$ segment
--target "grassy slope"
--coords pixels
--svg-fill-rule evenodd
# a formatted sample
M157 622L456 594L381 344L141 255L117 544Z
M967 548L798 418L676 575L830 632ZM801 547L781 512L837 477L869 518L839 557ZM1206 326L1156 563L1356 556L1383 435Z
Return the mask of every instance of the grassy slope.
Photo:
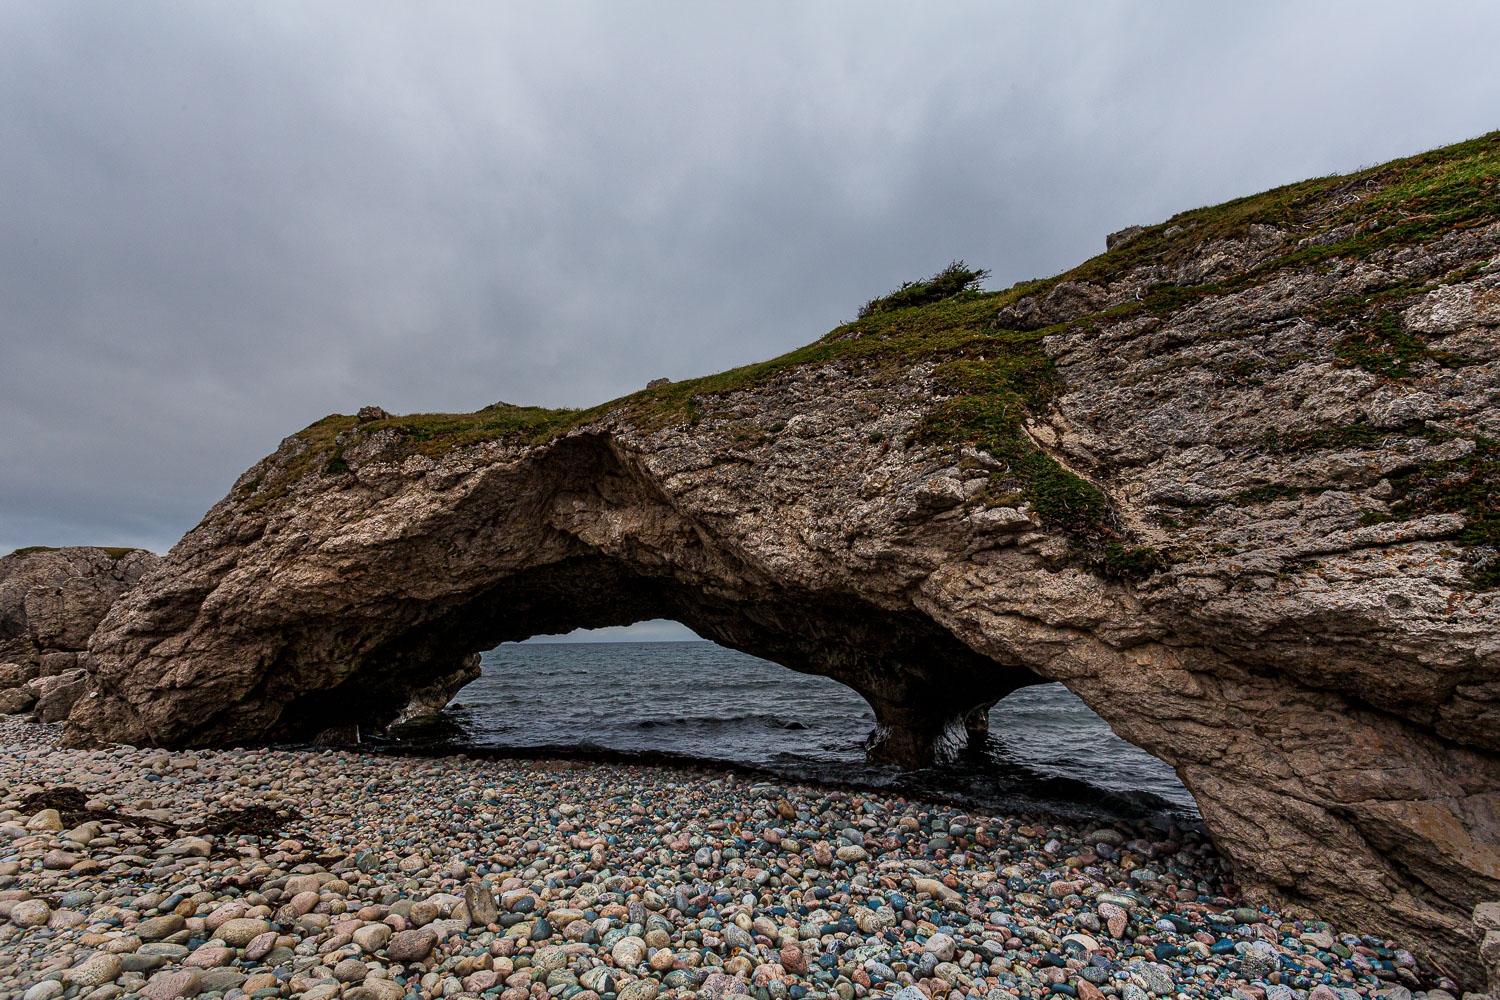
M933 362L955 397L934 406L916 435L923 443L979 446L1003 463L990 491L1030 503L1045 523L1069 532L1079 561L1110 576L1140 577L1158 566L1155 552L1130 546L1099 491L1032 446L1019 430L1022 416L1045 406L1063 387L1040 346L1042 338L1065 327L1026 332L993 329L996 310L1026 295L1044 295L1062 280L1108 282L1139 266L1184 261L1209 241L1240 237L1255 223L1328 236L1326 241L1291 253L1223 283L1197 286L1155 286L1138 302L1109 310L1108 319L1144 311L1165 315L1205 297L1248 287L1278 271L1361 257L1378 250L1427 242L1449 232L1500 220L1500 132L1349 175L1312 179L1218 205L1181 213L1063 274L996 292L964 291L934 303L902 308L914 286L867 305L863 318L839 327L814 344L759 364L642 391L584 410L497 405L469 414L415 414L365 423L362 431L394 430L404 451L433 455L493 440L536 445L613 411L645 430L697 423L703 400L754 386L794 367L854 361L891 374L914 362ZM1424 289L1400 286L1326 306L1318 319L1353 319L1353 330L1338 349L1338 360L1395 381L1410 378L1418 361L1454 366L1467 360L1443 355L1402 331L1385 305ZM1412 517L1436 510L1459 510L1470 517L1467 545L1500 543L1495 491L1496 444L1482 440L1471 459L1413 473L1397 516ZM243 489L251 507L273 504L307 473L336 476L349 471L336 437L356 427L354 418L335 414L300 432L309 449ZM1482 574L1482 585L1500 585L1500 570ZM1066 326L1092 326L1092 316Z

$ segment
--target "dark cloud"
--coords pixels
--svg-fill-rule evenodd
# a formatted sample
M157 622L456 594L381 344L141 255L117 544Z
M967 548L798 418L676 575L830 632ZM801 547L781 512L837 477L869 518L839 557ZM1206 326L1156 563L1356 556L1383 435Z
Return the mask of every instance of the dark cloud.
M583 406L627 392L660 375L682 378L768 357L815 339L869 297L960 257L994 270L993 286L1057 271L1100 250L1106 231L1310 175L1346 170L1487 131L1500 104L1500 62L1492 58L1500 8L1470 3L869 5L537 4L53 3L0 6L0 552L23 544L134 543L164 550L278 439L325 414L376 402L394 411L470 409L495 401Z

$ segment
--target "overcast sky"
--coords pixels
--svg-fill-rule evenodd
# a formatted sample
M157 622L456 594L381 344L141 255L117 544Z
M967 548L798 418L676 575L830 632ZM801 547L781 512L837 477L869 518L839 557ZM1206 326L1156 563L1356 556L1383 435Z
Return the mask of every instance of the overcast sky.
M375 403L395 412L474 409L495 401L584 406L637 389L654 377L685 378L773 356L817 338L872 296L959 258L993 270L992 288L1059 271L1101 250L1106 232L1311 175L1348 170L1500 128L1500 5L1492 3L995 3L497 4L0 1L0 552L31 544L137 544L164 552L256 460L318 417Z

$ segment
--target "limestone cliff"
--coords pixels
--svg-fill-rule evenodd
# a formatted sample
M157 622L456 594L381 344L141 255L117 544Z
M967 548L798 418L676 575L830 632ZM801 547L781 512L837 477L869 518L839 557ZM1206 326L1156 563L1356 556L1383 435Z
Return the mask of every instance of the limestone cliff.
M872 753L918 761L961 732L963 714L1025 684L1061 680L1126 738L1174 765L1247 888L1364 927L1420 940L1443 966L1477 980L1471 909L1500 895L1500 497L1500 133L1347 177L1309 181L1116 235L1108 252L1059 277L984 294L943 278L903 288L809 347L769 362L695 381L667 384L585 411L494 406L473 414L332 416L293 436L243 476L148 581L116 605L92 640L93 688L70 717L75 736L183 746L308 738L333 725L379 725L397 716L413 690L454 673L474 651L528 635L667 616L727 645L844 682L868 699L880 721Z

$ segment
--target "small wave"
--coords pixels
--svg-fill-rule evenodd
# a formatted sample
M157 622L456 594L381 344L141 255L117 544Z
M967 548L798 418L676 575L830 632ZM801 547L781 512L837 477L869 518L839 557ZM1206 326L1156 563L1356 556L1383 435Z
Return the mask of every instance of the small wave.
M733 716L696 716L657 720L647 719L635 723L634 728L644 730L671 727L682 727L705 728L725 727L748 722L757 723L768 728L787 730L804 730L810 727L799 721L762 713L747 713Z

